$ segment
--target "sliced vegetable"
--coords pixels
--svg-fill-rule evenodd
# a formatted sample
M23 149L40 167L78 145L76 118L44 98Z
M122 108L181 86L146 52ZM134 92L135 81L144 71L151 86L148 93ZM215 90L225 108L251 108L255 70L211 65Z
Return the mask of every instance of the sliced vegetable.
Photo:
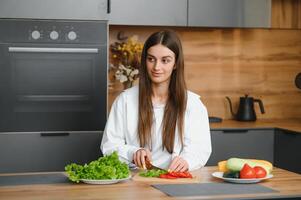
M168 174L175 177L180 178L192 178L192 176L188 171L186 172L169 172Z
M192 174L187 171L188 172L170 172L163 174L162 174L158 177L163 178L173 179L178 178L193 178Z
M177 179L177 177L171 175L167 173L168 174L162 174L159 176L160 178L171 179Z
M167 172L166 170L152 169L151 170L143 171L145 172L140 172L139 175L143 177L158 177L162 174L166 174Z

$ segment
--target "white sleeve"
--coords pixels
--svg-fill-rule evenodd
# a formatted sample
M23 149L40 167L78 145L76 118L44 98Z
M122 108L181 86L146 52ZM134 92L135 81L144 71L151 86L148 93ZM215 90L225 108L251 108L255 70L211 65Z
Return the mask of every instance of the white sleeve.
M208 115L206 107L202 103L199 99L193 99L191 103L187 118L184 131L184 145L183 150L179 155L188 162L189 166L189 170L194 170L204 166L208 160L212 150L211 145L211 139L210 132Z
M113 104L107 121L102 140L101 145L101 149L103 154L106 155L110 154L115 151L117 151L119 156L123 161L128 162L133 160L133 154L140 148L138 147L126 144L125 129L126 131L126 122L125 124L126 118L125 99L124 94L120 94L116 99Z

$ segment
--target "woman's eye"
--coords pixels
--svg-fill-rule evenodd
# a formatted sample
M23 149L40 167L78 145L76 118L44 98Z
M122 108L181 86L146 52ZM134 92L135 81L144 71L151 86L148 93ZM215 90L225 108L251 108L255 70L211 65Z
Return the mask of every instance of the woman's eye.
M163 58L162 63L166 64L170 62L170 60L168 59L164 59Z
M152 62L156 61L155 60L155 59L151 57L147 57L147 61Z

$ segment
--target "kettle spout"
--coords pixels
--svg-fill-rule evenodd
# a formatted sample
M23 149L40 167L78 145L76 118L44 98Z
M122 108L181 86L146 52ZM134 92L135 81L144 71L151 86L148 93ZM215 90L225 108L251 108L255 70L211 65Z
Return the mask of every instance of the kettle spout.
M226 97L227 101L228 100L230 108L231 113L234 118L236 117L236 115L233 111L231 99L227 96Z

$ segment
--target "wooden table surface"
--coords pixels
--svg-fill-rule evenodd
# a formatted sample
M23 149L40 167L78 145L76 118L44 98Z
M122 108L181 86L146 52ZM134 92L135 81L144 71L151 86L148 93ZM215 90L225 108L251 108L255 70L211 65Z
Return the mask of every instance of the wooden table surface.
M273 172L274 177L261 183L257 183L275 190L280 191L275 193L252 194L236 195L203 196L195 197L185 197L177 198L171 197L152 187L151 184L158 183L165 183L163 184L172 183L172 184L185 182L188 183L205 183L220 182L222 181L211 176L212 173L218 169L215 167L205 167L192 173L196 177L192 180L183 180L179 182L175 180L149 179L138 179L134 172L131 180L110 185L91 185L82 183L78 184L73 183L51 184L30 185L8 186L0 186L0 200L20 200L18 199L26 200L70 200L90 200L98 199L115 200L119 199L126 200L136 200L140 199L145 200L161 200L184 199L259 199L271 197L282 197L282 198L295 196L301 198L301 175L280 169L275 169Z

